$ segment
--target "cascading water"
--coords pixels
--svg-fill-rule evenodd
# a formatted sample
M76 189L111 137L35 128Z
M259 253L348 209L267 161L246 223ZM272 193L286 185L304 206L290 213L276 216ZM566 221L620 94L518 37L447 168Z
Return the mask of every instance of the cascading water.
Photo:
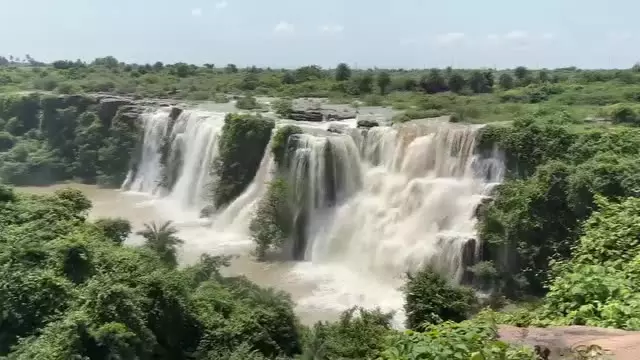
M297 134L290 137L288 145L290 149L288 164L289 172L287 182L291 185L294 195L294 202L297 206L294 215L294 227L296 232L293 252L296 259L304 259L304 250L309 247L307 241L324 223L332 207L343 201L357 191L362 185L361 173L349 171L350 168L358 168L360 164L358 149L351 137L344 135L327 135L323 137L309 134Z
M164 196L182 209L198 211L208 203L207 190L210 180L210 165L217 154L218 148L216 144L224 121L225 113L207 112L192 110L184 110L176 117L174 112L168 108L162 108L151 114L143 114L144 128L144 134L141 158L135 171L131 171L122 187L126 190Z
M396 129L379 127L370 130L361 144L363 159L361 166L345 168L346 172L362 172L363 189L336 210L332 221L323 231L318 233L309 254L309 260L316 262L342 262L366 272L371 272L381 276L395 275L429 264L457 279L462 276L464 247L475 240L475 209L490 184L501 181L502 172L499 161L482 159L474 154L477 127L433 121L406 124Z
M459 280L479 247L475 234L475 209L479 203L502 178L503 166L500 157L481 158L474 151L478 127L430 120L409 122L396 127L375 127L366 131L355 128L355 122L341 122L347 127L330 129L327 123L295 123L305 131L289 138L286 154L287 171L284 175L293 192L295 208L294 214L293 255L295 260L307 260L294 265L284 264L287 275L278 276L278 284L294 292L301 287L306 290L294 295L303 313L323 313L340 311L351 306L380 307L384 310L402 309L402 295L399 290L404 272L429 264L453 280ZM224 122L224 114L185 109L178 117L168 108L143 116L145 127L141 157L123 185L124 189L162 196L185 210L199 210L210 201L206 196L210 182L209 167L217 155L217 141ZM184 259L197 259L202 252L232 252L252 246L248 227L256 206L266 192L267 186L277 170L268 145L253 181L241 195L213 216L208 227L180 228L185 241ZM303 284L292 289L291 283Z
M313 229L305 257L309 262L298 267L299 276L315 278L321 284L315 292L300 302L307 307L338 310L355 305L370 307L379 306L387 310L402 308L402 296L397 288L404 273L428 264L455 281L461 279L466 266L472 261L478 246L475 234L475 210L482 198L487 195L494 184L502 180L503 164L499 156L484 158L474 152L477 133L481 126L458 125L443 121L429 120L406 123L394 128L376 127L365 132L353 131L351 137L360 150L360 161L340 170L347 172L341 179L358 178L363 180L361 189L334 208L332 213L323 224Z

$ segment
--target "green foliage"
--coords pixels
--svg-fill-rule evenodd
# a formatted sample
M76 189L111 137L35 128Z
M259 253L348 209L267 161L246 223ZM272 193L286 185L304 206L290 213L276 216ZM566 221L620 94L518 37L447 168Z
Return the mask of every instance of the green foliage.
M274 160L279 167L283 167L286 153L287 144L290 136L296 134L300 134L304 132L300 127L293 125L287 125L277 129L276 133L273 138L272 143L271 150L274 156Z
M544 304L545 315L557 323L611 327L636 330L640 329L640 254L640 247L638 223L640 219L640 198L628 198L619 203L608 201L601 197L597 199L599 210L593 213L585 225L584 235L580 238L571 260L556 263L554 267L555 276L551 283Z
M378 359L384 349L386 337L392 334L391 325L392 314L385 314L379 310L369 311L359 308L353 308L342 313L340 319L334 323L320 322L315 324L307 336L305 350L302 356L303 359Z
M273 103L273 111L281 117L285 119L289 118L290 117L293 110L293 108L292 101L287 99L279 99Z
M145 246L156 253L162 260L165 264L172 268L177 267L177 247L184 243L182 240L176 236L178 230L173 226L171 221L166 221L160 225L153 223L144 225L144 230L139 231L136 233L145 239Z
M422 329L429 324L438 324L444 321L464 321L470 314L472 308L477 301L474 293L472 289L461 287L451 284L444 278L430 268L425 268L414 274L408 274L408 280L404 288L405 298L405 310L407 317L406 326L410 329L418 330Z
M336 69L336 73L335 75L336 81L345 81L351 78L352 72L348 65L344 63L339 63Z
M291 358L302 352L300 326L293 312L293 304L288 295L268 289L262 289L243 278L225 278L220 275L219 267L228 264L228 259L205 256L196 265L180 270L164 267L164 253L159 246L163 226L157 229L146 247L124 247L108 235L108 229L116 229L117 236L122 236L123 223L116 221L101 221L96 224L87 223L73 212L86 208L70 201L76 194L65 190L62 194L46 196L20 195L0 204L0 346L0 355L12 359L185 359L216 359L251 355L254 359ZM164 244L172 242L165 237Z
M129 113L119 112L122 102L111 102L108 111L103 111L107 103L98 104L93 97L82 95L58 96L32 94L28 95L8 95L0 96L0 118L10 119L5 126L6 132L0 134L0 177L6 182L19 185L43 185L71 179L89 183L99 182L111 186L120 186L130 166L130 161L138 136L138 125Z
M238 109L249 110L253 110L261 108L261 106L255 98L251 96L243 96L236 101L236 106Z
M127 239L130 234L132 229L131 224L128 220L121 218L102 218L95 221L94 223L98 229L102 232L105 237L117 244L122 244Z
M497 359L512 360L533 360L537 358L532 349L514 346L510 346L502 341L497 340L497 329L494 321L486 316L480 316L476 319L459 323L447 322L437 325L429 325L422 333L411 331L403 333L395 333L388 337L388 347L384 350L380 359L389 360L413 360L424 359L428 360L451 359L489 360Z
M261 200L250 224L250 230L252 238L256 244L256 255L258 259L264 259L268 251L279 250L285 243L291 234L292 228L292 220L293 216L290 201L290 191L285 180L281 179L276 179L271 182L265 195Z
M495 144L505 151L509 180L497 188L495 199L486 209L479 225L480 236L486 242L483 257L493 261L502 280L498 286L510 296L518 296L524 293L544 294L551 260L565 260L570 258L581 230L580 225L593 211L594 197L598 193L608 197L620 197L637 196L637 191L640 187L636 145L640 139L640 134L636 129L614 128L595 128L584 131L577 131L566 125L558 125L557 118L539 119L525 117L515 121L512 127L490 126L484 129L480 142L480 148L490 149Z
M223 207L242 193L251 182L259 166L265 150L270 139L272 130L275 125L274 121L257 115L241 114L228 114L225 119L225 123L223 127L221 137L218 143L220 153L213 166L213 173L217 178L213 193L213 202L217 208Z

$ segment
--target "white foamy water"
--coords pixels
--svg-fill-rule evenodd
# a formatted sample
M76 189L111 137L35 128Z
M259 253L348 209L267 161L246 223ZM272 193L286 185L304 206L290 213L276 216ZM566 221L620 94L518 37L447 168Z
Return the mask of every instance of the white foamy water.
M167 108L162 108L153 113L143 115L144 126L143 151L138 167L131 170L122 187L125 190L153 195L162 195L181 211L199 212L208 202L208 186L211 180L210 173L210 165L217 155L218 150L217 143L224 121L225 113L194 110L184 110L174 121L171 117L171 110ZM166 164L168 170L168 179L162 179L163 167L161 161L163 150L167 155ZM159 185L164 181L171 184L167 194L162 193L166 190ZM165 151L163 145L168 147Z
M114 191L93 189L88 193L95 201L94 212L99 216L126 216L138 228L145 222L156 220L174 220L185 243L179 255L183 264L193 263L203 253L240 255L228 270L229 274L243 274L259 284L289 291L298 305L297 310L304 322L335 319L341 311L355 305L397 312L396 325L403 326L403 297L400 290L405 272L429 263L455 281L461 278L464 268L463 250L475 236L474 208L493 185L502 180L502 163L499 157L484 159L473 153L478 126L467 126L436 121L407 123L396 128L380 127L365 132L355 129L355 120L341 122L344 134L327 133L328 123L297 123L306 133L291 137L289 144L294 150L288 154L289 172L287 176L296 197L295 221L298 225L293 256L301 261L256 263L249 254L253 247L248 229L254 209L265 193L275 168L268 145L254 180L242 194L226 207L207 219L200 219L197 212L210 202L207 197L210 181L209 167L217 155L217 140L223 125L224 113L186 110L172 123L169 110L144 115L145 137L138 166L129 176L117 196L108 196ZM161 149L170 143L166 162L171 168L170 179L162 179ZM162 190L161 183L171 183L169 190ZM291 122L281 121L277 127Z

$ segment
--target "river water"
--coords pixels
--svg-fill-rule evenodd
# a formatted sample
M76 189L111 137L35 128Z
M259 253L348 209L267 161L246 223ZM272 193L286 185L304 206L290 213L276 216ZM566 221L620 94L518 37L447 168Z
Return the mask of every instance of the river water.
M126 243L133 246L141 244L142 240L134 232L143 228L144 223L172 220L179 231L178 236L185 240L185 245L179 252L181 264L190 264L197 260L201 253L234 255L231 266L222 272L226 275L244 275L252 281L264 287L271 287L288 292L296 303L296 311L302 322L309 325L319 321L334 320L338 318L341 311L357 304L372 308L378 306L389 311L400 308L402 304L400 294L396 288L385 284L378 287L368 279L362 278L345 270L343 278L339 281L332 276L341 270L332 267L322 268L305 263L285 262L255 262L250 254L252 242L248 239L238 239L232 234L220 234L210 228L208 223L192 215L174 211L172 203L143 194L102 188L91 185L70 183L43 187L20 187L20 191L36 194L49 194L60 188L69 187L81 190L94 204L89 216L91 220L103 217L120 217L128 219L132 224L134 233ZM372 291L367 296L366 292L354 293L356 286ZM379 292L379 296L372 296Z

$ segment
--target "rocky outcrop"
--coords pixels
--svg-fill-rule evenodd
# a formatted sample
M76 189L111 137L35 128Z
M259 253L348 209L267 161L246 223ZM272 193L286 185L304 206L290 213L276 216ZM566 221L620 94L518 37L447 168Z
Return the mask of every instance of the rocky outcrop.
M477 204L475 209L474 210L474 217L478 219L482 219L486 213L486 210L493 200L493 198L489 196L485 196L487 197L483 197L481 201Z
M640 332L584 326L574 326L539 328L532 327L522 328L506 325L499 325L499 338L503 341L513 344L535 347L544 353L548 350L548 359L552 360L559 359L572 359L571 352L580 348L585 349L592 345L598 346L605 355L609 355L611 359L620 360L635 360L640 358Z
M117 97L109 97L106 96L102 97L98 97L98 104L97 113L99 117L103 122L109 126L111 121L116 114L122 106L127 105L132 105L133 101L129 99Z
M293 104L293 108L289 117L291 120L302 121L318 122L327 121L338 121L348 119L353 119L356 117L357 113L353 108L344 108L340 109L331 107L322 103L311 101L306 101L303 99L297 99Z
M297 121L320 122L324 121L324 116L322 112L318 110L292 110L290 115L290 119Z
M358 120L357 123L357 127L360 128L370 128L379 126L379 123L376 121L374 120L365 119L361 120Z
M183 109L178 107L175 107L175 106L171 108L170 115L169 115L171 119L175 121L180 115L183 111Z

